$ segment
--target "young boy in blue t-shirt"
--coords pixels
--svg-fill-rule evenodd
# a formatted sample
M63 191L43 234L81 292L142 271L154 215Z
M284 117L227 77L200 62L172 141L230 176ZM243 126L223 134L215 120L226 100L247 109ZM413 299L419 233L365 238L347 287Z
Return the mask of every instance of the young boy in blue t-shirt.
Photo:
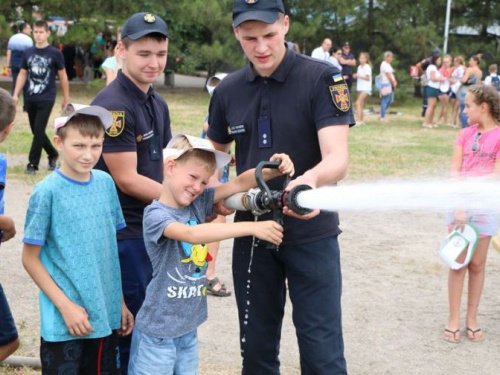
M28 205L24 232L23 265L40 289L41 339L40 354L43 374L58 374L62 372L76 374L119 374L118 345L118 335L130 334L133 327L133 318L122 299L120 270L117 247L116 231L123 228L125 224L114 183L110 176L104 172L92 169L101 155L105 129L112 125L112 115L100 106L84 106L74 104L68 117L56 118L54 143L60 154L61 166L36 185Z
M209 140L180 134L171 140L164 151L164 173L163 190L161 196L145 209L143 222L145 245L152 264L153 277L147 288L145 300L136 317L136 327L133 333L128 375L173 374L198 374L199 361L198 356L197 327L207 319L206 276L207 263L210 259L207 243L238 237L251 236L279 245L283 239L282 226L274 221L228 223L204 223L206 217L213 215L213 204L239 192L245 191L256 186L255 170L249 170L226 183L215 188L205 188L215 169L228 164L231 155L215 150ZM281 162L279 169L264 169L263 176L266 180L285 174L293 175L294 167L289 157L284 154L274 154L270 160Z
M16 351L19 346L19 342L17 330L5 295L0 282L0 363ZM7 162L4 155L0 153L0 238L2 242L8 241L15 236L16 231L14 222L12 218L4 215L4 194L6 183ZM15 102L9 93L5 90L0 88L0 144L6 139L12 129L16 112L16 106Z

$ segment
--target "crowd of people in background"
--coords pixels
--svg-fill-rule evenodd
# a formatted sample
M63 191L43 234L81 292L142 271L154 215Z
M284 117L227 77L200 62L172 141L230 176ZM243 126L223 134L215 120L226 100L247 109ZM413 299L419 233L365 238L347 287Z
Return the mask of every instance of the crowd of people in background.
M96 78L106 78L108 81L108 76L112 77L111 80L116 76L116 72L106 70L110 67L102 64L109 58L114 57L115 49L120 38L118 29L116 36L108 29L102 32L97 32L94 40L88 47L84 46L80 43L72 43L68 44L60 43L52 43L54 47L58 48L61 52L65 62L68 78L68 80L90 80ZM7 57L7 73L13 77L15 83L20 66L20 61L22 54L26 48L33 46L33 41L31 36L32 30L30 24L24 22L13 26L14 35L8 40Z
M441 56L440 50L436 48L432 51L432 55L416 64L417 72L423 73L420 79L423 87L423 98L422 115L424 119L422 126L426 128L434 128L440 125L448 125L455 128L468 126L467 115L464 111L466 95L471 86L482 82L486 85L494 86L500 92L500 79L497 74L498 68L497 64L491 64L488 68L488 75L483 81L483 71L479 68L482 58L481 54L475 54L470 57L467 64L461 55L452 56L448 54ZM434 115L438 103L442 105L437 122L434 122ZM452 109L451 114L451 120L447 119L450 105ZM418 78L418 74L413 74L414 78Z
M467 126L467 116L464 111L466 95L470 86L480 83L494 86L500 93L500 78L498 74L498 64L492 64L488 66L488 76L483 79L483 72L479 66L482 58L481 54L473 54L466 63L464 57L460 55L452 56L448 54L442 55L440 49L435 48L430 56L419 62L410 68L410 76L417 80L422 92L422 106L423 128L435 128L442 124L456 128ZM372 63L368 52L361 52L358 57L359 65L352 53L349 41L337 47L330 38L325 38L321 45L312 51L311 57L328 62L341 72L350 92L352 92L352 86L353 80L357 80L356 88L357 98L355 103L356 115L356 125L364 125L364 104L367 97L372 95L373 83L380 98L380 110L378 120L382 122L387 122L387 111L395 97L394 93L398 83L392 64L395 55L390 51L384 51L378 75L372 74ZM353 72L357 64L357 73ZM436 110L439 105L441 110Z

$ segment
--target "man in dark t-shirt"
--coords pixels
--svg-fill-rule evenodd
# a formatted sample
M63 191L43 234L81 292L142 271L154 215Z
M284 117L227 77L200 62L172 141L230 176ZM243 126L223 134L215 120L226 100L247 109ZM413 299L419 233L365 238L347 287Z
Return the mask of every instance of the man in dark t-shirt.
M17 78L13 95L14 101L18 101L19 95L24 86L28 85L25 91L25 106L28 116L33 138L29 154L29 162L26 169L26 174L35 174L38 169L43 148L48 156L48 164L49 170L55 170L58 154L45 132L46 128L56 97L56 74L59 78L62 90L64 95L61 108L64 110L69 102L69 85L62 53L57 49L49 44L50 30L45 21L40 20L35 22L33 30L35 45L24 52L21 63L21 69Z

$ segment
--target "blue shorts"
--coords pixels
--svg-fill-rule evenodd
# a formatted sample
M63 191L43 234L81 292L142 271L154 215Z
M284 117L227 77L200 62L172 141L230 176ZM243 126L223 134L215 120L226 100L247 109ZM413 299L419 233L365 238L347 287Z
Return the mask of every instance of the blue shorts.
M170 374L183 375L195 375L199 374L199 361L197 331L195 330L176 338L171 339L167 339L152 337L141 332L135 327L133 334L128 375Z
M14 341L18 338L18 334L12 314L10 309L4 292L0 282L0 346L3 346L9 344Z
M426 94L426 97L429 98L437 98L440 91L439 89L428 86L427 85L424 89Z

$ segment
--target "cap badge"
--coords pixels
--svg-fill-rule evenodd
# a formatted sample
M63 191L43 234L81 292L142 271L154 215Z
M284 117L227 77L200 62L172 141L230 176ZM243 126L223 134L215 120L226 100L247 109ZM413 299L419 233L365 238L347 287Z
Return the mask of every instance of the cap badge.
M156 19L154 15L150 13L146 13L144 16L144 21L148 23L153 23L157 20Z
M245 0L245 3L250 4L254 4L258 2L260 0Z

